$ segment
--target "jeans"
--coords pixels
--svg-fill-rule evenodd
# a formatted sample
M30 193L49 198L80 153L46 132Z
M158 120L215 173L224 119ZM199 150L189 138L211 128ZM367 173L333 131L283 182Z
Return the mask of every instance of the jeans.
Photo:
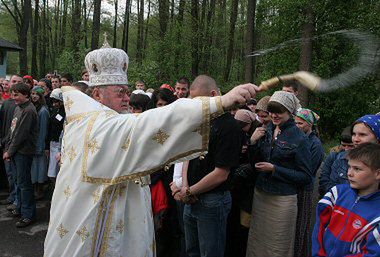
M229 191L223 191L221 192L209 193L201 194L198 201L191 205L185 205L184 212L184 226L185 232L186 250L189 257L220 257L224 256L226 236L226 232L227 218L231 208L231 196Z
M8 161L4 160L4 164L6 173L7 174L9 189L9 195L7 199L10 202L17 204L17 199L16 192L17 188L16 183L16 176L15 172L12 168L11 161Z
M33 155L27 155L16 153L12 158L13 167L16 172L17 184L17 208L20 212L22 218L27 218L31 219L34 218L36 210L36 203L34 197L34 187L31 181L31 168L33 157Z

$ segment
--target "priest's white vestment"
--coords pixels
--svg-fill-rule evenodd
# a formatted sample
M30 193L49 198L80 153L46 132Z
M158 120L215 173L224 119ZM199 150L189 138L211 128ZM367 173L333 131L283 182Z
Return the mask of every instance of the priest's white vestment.
M64 131L62 158L62 165L58 175L52 200L49 226L44 247L46 257L70 257L77 256L148 257L155 256L155 243L149 186L137 182L144 181L144 177L168 165L190 159L206 153L208 144L210 119L223 113L222 105L220 97L213 98L181 99L167 106L147 111L139 115L131 114L119 114L71 87L62 87L67 120Z

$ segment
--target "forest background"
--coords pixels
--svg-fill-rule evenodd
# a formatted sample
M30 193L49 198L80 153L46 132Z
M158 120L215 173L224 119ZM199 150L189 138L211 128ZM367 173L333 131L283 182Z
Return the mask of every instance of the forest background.
M18 44L26 50L19 53L10 53L8 73L30 74L36 78L43 78L46 73L56 70L61 74L69 72L79 79L85 55L93 49L99 48L103 42L103 33L107 32L110 45L124 49L130 57L128 76L131 84L140 79L144 80L149 87L157 88L164 83L174 84L179 77L186 76L191 79L200 74L207 74L215 78L224 92L243 82L252 82L257 84L274 76L291 73L300 70L312 71L325 79L345 71L354 65L358 58L358 50L348 39L336 35L322 36L327 33L339 30L352 29L369 32L380 37L380 1L376 0L236 0L52 0L0 0L0 37ZM303 105L316 111L321 117L319 127L322 138L326 141L338 138L341 131L363 114L380 112L380 85L379 68L376 73L347 88L324 94L317 94L301 89L300 99ZM292 39L303 39L266 54L254 57L248 57L255 50L271 48Z

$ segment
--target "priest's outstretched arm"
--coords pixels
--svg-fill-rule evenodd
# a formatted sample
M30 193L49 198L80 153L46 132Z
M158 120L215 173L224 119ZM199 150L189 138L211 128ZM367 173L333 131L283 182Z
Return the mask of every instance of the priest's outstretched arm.
M64 143L64 154L63 165L72 165L80 169L83 181L91 183L108 184L116 184L146 176L173 163L191 159L206 153L208 144L210 120L222 114L224 109L243 102L255 95L255 87L250 85L245 88L236 88L229 93L221 97L204 97L193 99L180 99L167 106L147 111L139 115L131 114L118 114L78 91L70 90L64 90L64 97L68 123L65 128Z

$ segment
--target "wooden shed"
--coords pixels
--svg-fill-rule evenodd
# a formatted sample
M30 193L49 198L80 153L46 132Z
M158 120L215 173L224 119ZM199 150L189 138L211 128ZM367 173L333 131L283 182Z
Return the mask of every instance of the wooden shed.
M6 76L7 64L7 52L10 51L21 51L24 49L22 48L16 44L6 40L2 38L0 38L0 77L4 77Z

